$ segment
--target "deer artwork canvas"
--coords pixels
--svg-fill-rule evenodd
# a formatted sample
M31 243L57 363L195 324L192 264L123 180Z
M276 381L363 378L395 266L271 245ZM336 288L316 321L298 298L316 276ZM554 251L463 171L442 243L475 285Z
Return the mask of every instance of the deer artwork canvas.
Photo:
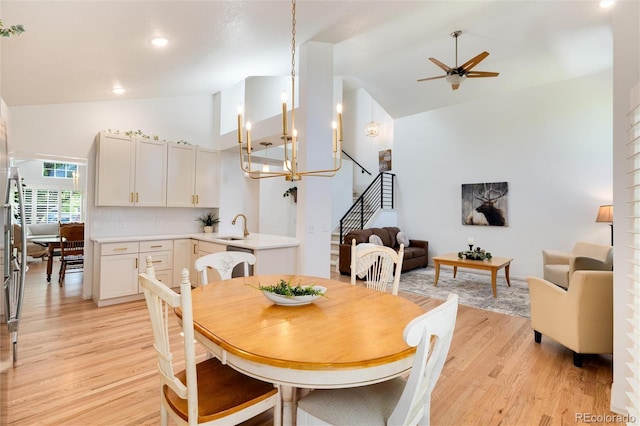
M488 183L462 184L462 224L467 225L500 226L508 226L507 214L508 182L495 182Z

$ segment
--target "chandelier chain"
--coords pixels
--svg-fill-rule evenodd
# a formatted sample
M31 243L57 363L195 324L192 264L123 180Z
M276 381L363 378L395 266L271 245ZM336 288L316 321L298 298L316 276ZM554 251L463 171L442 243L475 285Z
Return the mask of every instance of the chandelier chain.
M296 0L292 0L292 36L291 59L291 66L292 64L291 73L292 79L295 78L295 61L296 39Z

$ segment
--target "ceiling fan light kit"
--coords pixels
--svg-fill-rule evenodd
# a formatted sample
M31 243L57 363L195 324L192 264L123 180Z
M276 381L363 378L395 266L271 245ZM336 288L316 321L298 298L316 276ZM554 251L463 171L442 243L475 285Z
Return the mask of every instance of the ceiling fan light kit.
M482 52L460 66L458 66L458 37L462 34L462 30L457 30L451 33L451 35L455 40L455 67L450 67L432 57L428 59L440 68L445 71L446 74L439 76L423 78L416 80L419 82L444 78L452 86L452 90L457 90L462 82L467 78L494 77L498 76L499 72L474 71L470 71L490 54L486 51Z

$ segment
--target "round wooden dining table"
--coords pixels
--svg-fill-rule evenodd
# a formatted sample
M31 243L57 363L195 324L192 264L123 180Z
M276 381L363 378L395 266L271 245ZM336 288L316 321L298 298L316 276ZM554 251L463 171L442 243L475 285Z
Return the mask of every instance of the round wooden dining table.
M222 361L250 376L280 385L283 398L283 424L292 424L295 410L295 388L345 388L381 382L409 372L416 349L407 345L403 338L403 330L412 319L424 313L421 307L403 298L363 287L325 278L293 275L266 275L235 278L211 283L194 289L192 293L193 318L196 340ZM325 294L306 306L280 306L267 299L257 287L276 284L281 279L290 280L291 285L319 285L327 288ZM180 309L175 312L181 317Z

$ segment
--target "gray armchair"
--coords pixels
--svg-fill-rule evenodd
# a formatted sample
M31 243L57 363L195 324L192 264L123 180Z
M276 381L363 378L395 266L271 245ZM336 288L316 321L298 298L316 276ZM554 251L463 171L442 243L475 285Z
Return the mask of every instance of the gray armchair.
M569 285L571 277L576 270L588 270L613 271L613 254L612 247L608 246L584 242L579 242L575 244L572 253L548 250L543 250L543 273L544 279L566 289Z

